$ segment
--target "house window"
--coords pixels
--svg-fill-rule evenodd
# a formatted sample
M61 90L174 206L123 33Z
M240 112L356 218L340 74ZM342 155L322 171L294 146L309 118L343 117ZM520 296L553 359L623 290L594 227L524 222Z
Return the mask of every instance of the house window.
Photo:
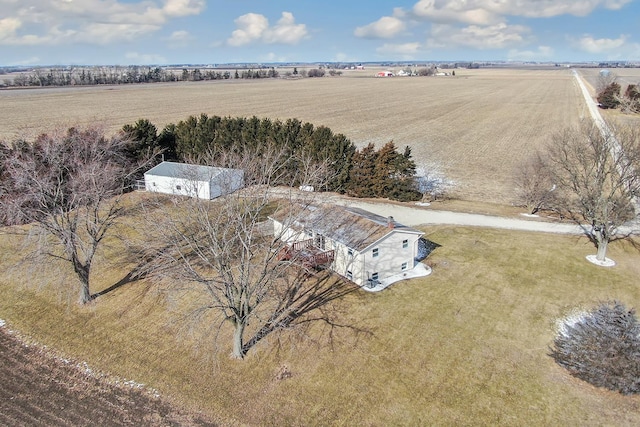
M353 249L349 248L348 250L348 254L349 256L353 256L354 254L354 253Z
M379 249L378 248L374 248L372 251L372 256L374 257L378 257L379 253Z
M156 182L153 182L152 184L155 188L157 186Z
M346 278L349 280L353 280L353 276L352 271L348 270L346 272Z
M403 262L405 263L402 263L401 268L401 270L406 270L408 265L407 262Z
M379 277L379 273L377 272L373 273L372 272L371 279L371 280L375 282L376 281L378 281Z
M406 239L402 241L402 248L408 248L408 239L407 241Z
M176 190L181 190L182 189L181 185L176 185Z

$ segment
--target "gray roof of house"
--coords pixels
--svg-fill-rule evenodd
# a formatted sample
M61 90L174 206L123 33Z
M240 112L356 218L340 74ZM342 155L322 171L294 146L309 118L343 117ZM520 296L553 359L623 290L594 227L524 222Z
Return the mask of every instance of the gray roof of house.
M288 209L275 212L272 218L280 222L286 223L293 228L300 229L309 229L321 234L350 248L361 251L391 233L400 232L422 235L422 231L406 226L386 217L358 208L328 205L310 206L299 209Z
M202 181L209 181L214 177L226 170L236 170L217 167L180 163L164 161L147 171L144 175L164 176L174 178L195 180Z

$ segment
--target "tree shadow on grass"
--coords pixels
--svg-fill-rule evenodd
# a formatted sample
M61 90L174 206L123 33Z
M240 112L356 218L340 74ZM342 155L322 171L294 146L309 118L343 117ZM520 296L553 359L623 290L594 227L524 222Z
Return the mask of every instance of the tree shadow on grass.
M244 345L242 350L244 354L265 338L275 332L288 329L295 326L320 322L329 327L329 336L336 329L348 329L359 334L371 334L367 329L350 323L344 323L340 321L342 317L334 303L348 295L361 289L352 283L338 278L329 272L323 271L304 281L305 285L301 286L300 275L290 281L280 290L283 294L278 299L278 305L274 307L266 320Z
M107 288L106 288L99 292L93 293L91 296L91 300L94 300L101 296L111 292L121 287L130 283L136 282L146 277L145 273L141 271L139 267L136 267L130 271L121 279L116 283Z

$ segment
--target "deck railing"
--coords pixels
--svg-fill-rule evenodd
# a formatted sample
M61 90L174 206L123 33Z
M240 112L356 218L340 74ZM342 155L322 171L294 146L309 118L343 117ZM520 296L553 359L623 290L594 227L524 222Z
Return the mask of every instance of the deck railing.
M279 257L280 260L291 260L302 265L307 268L316 268L320 266L327 266L332 263L335 257L335 253L334 250L325 251L315 246L312 238L307 240L292 242L289 246L283 248L280 252Z

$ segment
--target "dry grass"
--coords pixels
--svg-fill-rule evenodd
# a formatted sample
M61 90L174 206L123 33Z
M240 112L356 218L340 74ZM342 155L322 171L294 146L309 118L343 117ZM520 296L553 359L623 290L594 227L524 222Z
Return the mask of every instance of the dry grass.
M457 196L469 200L509 203L513 198L512 170L530 153L548 141L550 133L576 122L585 114L580 93L568 69L530 70L502 69L480 69L476 70L456 70L456 77L412 78L373 78L374 70L348 71L343 77L314 79L209 82L77 88L10 90L0 91L0 138L10 139L24 133L31 134L47 131L54 127L103 122L112 132L140 118L147 118L159 127L202 113L224 116L253 116L283 119L294 118L329 127L334 131L344 134L359 146L372 142L379 146L393 139L398 147L410 146L419 165L439 171L455 182Z
M286 336L277 345L273 339L251 352L245 361L229 360L226 330L217 349L205 325L185 323L179 310L184 301L172 301L152 282L133 282L99 298L93 305L81 309L71 302L48 292L65 279L42 272L35 278L10 267L17 260L17 243L7 236L0 236L0 250L9 256L0 259L0 317L40 342L118 376L144 383L189 406L201 409L227 423L255 425L632 425L640 424L640 397L627 397L593 387L569 376L547 354L554 335L554 320L572 307L615 298L634 308L640 305L638 250L627 243L612 243L609 255L619 263L613 269L597 268L583 258L595 249L583 238L445 226L426 229L428 238L441 245L427 260L435 272L430 277L399 283L379 294L359 292L346 298L343 322L355 322L370 329L373 335L356 338L345 331L338 333L332 343L318 330L311 335L316 341ZM110 286L126 274L113 258L111 264L102 264L94 276L97 290ZM293 376L281 380L276 377L285 364ZM116 242L109 252L117 253ZM42 281L44 288L33 287Z

